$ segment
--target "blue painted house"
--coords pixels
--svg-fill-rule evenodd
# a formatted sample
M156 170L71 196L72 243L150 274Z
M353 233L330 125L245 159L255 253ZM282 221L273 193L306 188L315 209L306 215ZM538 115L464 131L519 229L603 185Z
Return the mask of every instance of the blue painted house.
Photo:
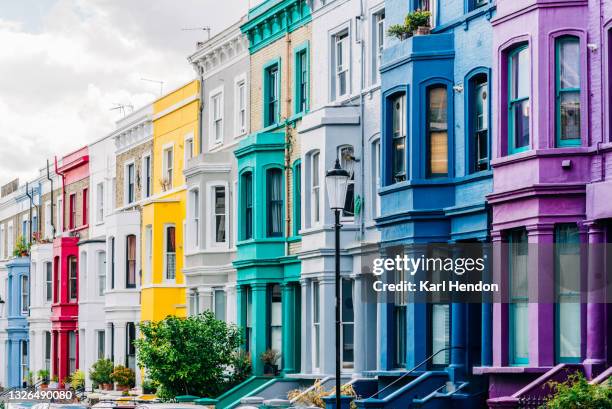
M29 257L20 257L10 260L6 265L8 274L7 321L7 378L8 387L21 387L28 374L29 363L28 326L27 318L29 310L29 275L30 261Z
M380 197L381 215L376 221L381 233L382 252L387 256L411 253L413 244L440 243L486 242L488 238L489 214L484 198L492 189L492 172L489 165L491 148L490 99L491 36L492 30L490 22L496 8L492 0L387 0L385 4L387 20L385 26L403 23L406 14L417 9L431 11L431 33L400 39L390 38L386 44L381 63L382 99L382 160ZM393 303L379 304L380 358L378 368L379 394L370 399L360 401L358 406L380 408L405 407L417 402L424 407L449 407L449 399L472 408L484 402L486 387L481 384L481 379L471 376L471 368L490 361L490 309L489 305L413 303L402 297L396 297Z

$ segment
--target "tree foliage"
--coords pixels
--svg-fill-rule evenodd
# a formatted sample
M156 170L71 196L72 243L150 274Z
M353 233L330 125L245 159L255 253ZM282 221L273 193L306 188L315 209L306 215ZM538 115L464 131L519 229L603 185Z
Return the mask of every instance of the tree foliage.
M567 381L563 382L552 382L549 384L553 391L553 394L547 402L545 407L548 409L612 409L612 385L609 379L601 385L593 385L589 383L582 373L578 372L569 376Z
M146 368L148 378L159 385L158 394L161 398L171 398L178 395L189 394L204 397L215 397L233 385L246 379L250 370L250 365L246 369L243 356L237 352L242 342L242 335L237 326L215 319L213 312L207 311L202 314L185 318L170 316L159 322L144 322L140 328L142 337L135 341L138 352L138 360L139 366Z

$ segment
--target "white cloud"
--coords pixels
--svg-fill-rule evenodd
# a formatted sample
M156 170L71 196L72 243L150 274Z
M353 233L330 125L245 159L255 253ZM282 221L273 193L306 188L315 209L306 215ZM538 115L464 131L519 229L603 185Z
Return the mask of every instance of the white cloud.
M119 119L118 110L111 110L115 103L132 104L137 108L159 96L158 84L141 81L142 77L164 80L164 89L169 90L192 79L195 74L185 59L195 48L195 43L206 38L205 31L181 29L211 26L213 35L237 20L247 11L248 0L157 0L153 2L146 0L40 0L39 4L33 1L0 0L0 127L0 184L17 177L29 178L45 163L45 159L54 155L60 156L105 135L113 129L115 120Z

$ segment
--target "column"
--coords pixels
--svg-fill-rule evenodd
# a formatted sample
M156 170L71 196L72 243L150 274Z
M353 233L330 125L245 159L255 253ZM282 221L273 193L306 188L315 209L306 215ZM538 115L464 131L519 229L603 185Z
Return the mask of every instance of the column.
M605 322L605 291L606 285L605 262L605 231L599 224L595 223L587 223L588 231L588 241L589 245L588 256L587 298L586 347L586 358L584 361L585 369L588 379L599 373L605 366L605 333L606 327Z
M489 344L491 349L491 364L496 367L507 366L509 361L509 332L508 327L509 323L508 304L506 303L508 290L504 296L494 296L494 302L491 309L492 319L490 322L491 340ZM508 289L508 272L507 265L508 256L507 245L502 242L502 233L498 230L491 231L492 247L492 266L493 282L499 284L501 289ZM483 349L485 345L486 325L485 317L483 313ZM483 351L483 366L485 352Z
M115 325L115 362L114 360L115 365L125 365L126 363L126 328L127 322L117 322Z
M282 358L283 374L291 373L295 372L295 366L296 344L299 342L300 338L296 333L296 301L294 285L291 283L284 283L281 285L282 297Z
M301 349L301 373L312 373L312 349L313 345L312 340L312 334L311 330L312 326L312 305L311 284L311 280L302 279L300 280L302 308L301 309L301 333L303 342Z
M252 297L252 311L251 315L253 328L251 356L254 375L263 375L263 363L260 357L263 352L267 349L267 335L268 331L267 316L267 283L256 283L251 285Z
M236 285L236 324L241 330L244 336L246 337L246 302L245 295L246 297L244 286L240 285ZM244 348L246 344L246 338L242 346Z
M332 275L331 277L322 277L319 281L320 340L319 338L320 352L319 360L320 364L320 373L330 375L335 374L335 358L336 354L335 347L335 280Z
M554 265L554 235L553 224L532 226L528 226L528 264L529 322L528 326L529 348L529 361L528 366L535 367L553 366L555 361L555 334L554 293L555 276Z
M111 359L111 355L112 345L111 346L112 338L112 330L113 324L107 321L106 325L104 341L105 341L104 350L104 357L107 359Z
M236 309L237 301L236 290L237 286L229 284L225 286L226 298L226 322L231 323L237 323Z

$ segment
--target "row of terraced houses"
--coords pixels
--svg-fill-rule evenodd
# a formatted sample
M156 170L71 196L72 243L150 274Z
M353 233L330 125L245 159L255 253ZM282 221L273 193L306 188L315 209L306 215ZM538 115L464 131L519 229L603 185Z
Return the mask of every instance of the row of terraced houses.
M334 219L326 199L325 174L338 159L351 173L346 203L341 216L341 358L343 382L351 383L360 396L357 408L516 407L539 394L547 380L564 378L568 368L579 369L595 382L609 375L612 358L612 313L605 273L612 261L603 244L612 242L612 3L592 0L266 0L251 8L246 16L199 46L187 59L195 71L194 80L119 120L112 132L71 153L50 158L34 181L6 183L0 199L0 296L5 305L0 307L0 385L19 386L28 372L48 368L60 381L80 367L86 371L100 357L136 369L135 340L142 321L214 311L216 317L241 326L253 363L253 377L217 399L217 408L235 408L244 397L278 397L297 387L309 387L316 378L331 386L334 380ZM577 295L558 291L559 281L577 279L589 295L574 303L532 302L511 292L508 303L458 304L414 304L402 296L387 304L366 302L373 278L361 266L369 255L388 245L394 248L427 243L508 243L510 250L495 259L493 274L537 294L569 299ZM401 39L387 36L387 28L418 8L431 11L431 33ZM260 354L270 348L281 352L280 377L264 377ZM556 251L565 243L583 243L590 253ZM30 252L14 258L19 236L32 244Z

